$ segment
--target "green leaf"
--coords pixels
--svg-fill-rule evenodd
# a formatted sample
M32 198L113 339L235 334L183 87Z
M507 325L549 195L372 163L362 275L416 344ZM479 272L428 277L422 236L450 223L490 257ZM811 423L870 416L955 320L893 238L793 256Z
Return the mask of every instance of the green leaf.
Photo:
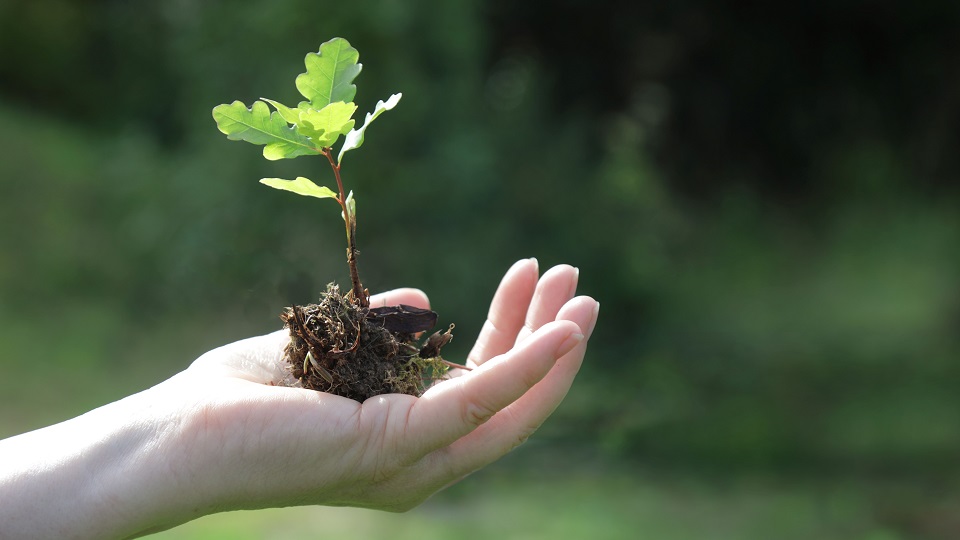
M345 203L347 214L341 211L341 216L347 224L347 238L349 244L353 230L355 232L356 224L356 204L352 189L346 198Z
M329 188L317 185L310 180L304 177L298 177L294 180L288 180L276 178L265 178L260 180L260 183L278 189L292 192L301 195L319 198L337 198L337 194Z
M318 53L306 54L305 63L307 71L296 78L296 85L301 94L310 101L312 108L319 110L333 102L352 102L356 93L356 87L352 82L362 69L362 65L358 63L359 53L344 38L334 38L321 45Z
M282 118L290 124L300 127L300 114L306 111L311 110L310 103L306 101L301 101L295 109L273 100L265 98L261 98L261 100L269 103L275 107Z
M297 125L299 124L299 118L300 110L291 108L279 102L265 98L260 98L261 100L273 105L281 116L288 124Z
M355 222L356 218L356 204L352 189L348 195L345 202L347 210L348 210L350 215L351 221Z
M393 109L399 102L402 96L401 92L390 96L386 102L379 100L373 112L366 114L364 124L358 129L352 129L347 135L338 156L338 165L342 160L343 156L346 152L360 147L364 141L364 133L369 124L381 114L387 110Z
M303 155L315 155L321 152L311 144L309 139L297 132L295 128L290 128L279 113L271 113L265 102L255 101L249 110L240 100L229 104L223 104L213 108L213 116L221 132L225 133L230 140L241 140L256 144L266 145L263 151L264 157L269 160L275 160Z
M358 107L353 103L334 102L319 110L309 109L300 112L299 119L300 133L311 138L316 146L321 148L330 147L339 137L352 129L355 123L351 118Z

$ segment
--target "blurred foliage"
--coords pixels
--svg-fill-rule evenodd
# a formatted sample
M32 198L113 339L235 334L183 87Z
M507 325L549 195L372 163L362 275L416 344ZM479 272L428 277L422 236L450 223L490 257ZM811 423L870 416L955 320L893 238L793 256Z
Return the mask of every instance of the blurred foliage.
M697 478L683 475L666 477L639 470L613 471L580 466L570 469L565 477L500 462L480 474L437 495L414 512L400 515L344 508L315 507L227 513L209 516L155 536L159 540L296 538L311 537L322 531L325 535L363 540L377 540L386 537L402 540L458 539L463 540L502 538L506 540L573 540L582 538L684 540L703 538L722 540L765 539L800 540L815 538L826 540L897 540L903 538L893 523L877 517L869 501L864 498L864 489L890 489L883 486L832 482L828 484L797 482L785 485L764 478L748 477L709 486ZM929 514L942 514L951 508L940 503L927 510Z
M362 55L357 102L363 111L394 90L405 100L368 141L364 156L347 162L343 173L359 194L360 273L370 290L416 285L427 291L442 319L459 325L450 356L465 356L502 272L517 258L537 255L543 269L563 261L581 268L581 290L601 300L602 316L582 376L540 439L588 448L598 456L720 476L756 471L789 476L899 479L917 486L911 500L936 499L960 481L960 75L960 4L941 0L913 4L841 2L739 7L696 1L651 5L615 0L598 4L369 0L338 7L307 1L125 1L5 0L0 6L0 331L6 357L0 361L1 435L32 427L149 385L219 343L275 328L281 306L314 298L328 281L348 282L337 215L258 185L257 177L327 177L322 162L267 163L252 148L224 140L209 114L214 105L235 99L297 100L288 82L303 70L303 55L334 35L346 36ZM882 502L898 530L938 537L960 534L910 503Z

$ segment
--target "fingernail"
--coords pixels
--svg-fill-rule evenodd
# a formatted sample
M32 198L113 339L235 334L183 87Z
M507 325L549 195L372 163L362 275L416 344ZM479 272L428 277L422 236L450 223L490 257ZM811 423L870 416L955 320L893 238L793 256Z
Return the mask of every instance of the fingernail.
M575 295L579 280L580 270L578 267L574 267L574 274L571 286L571 289L568 294L568 297L571 298Z
M533 262L534 266L537 270L539 273L539 266L538 259L535 257L531 257L529 260Z
M595 305L593 310L592 319L589 330L587 331L587 335L592 335L597 322L600 308L600 304L599 301L595 301Z
M584 339L584 335L580 333L572 333L566 340L561 343L556 352L556 358L559 358L567 353L571 350Z

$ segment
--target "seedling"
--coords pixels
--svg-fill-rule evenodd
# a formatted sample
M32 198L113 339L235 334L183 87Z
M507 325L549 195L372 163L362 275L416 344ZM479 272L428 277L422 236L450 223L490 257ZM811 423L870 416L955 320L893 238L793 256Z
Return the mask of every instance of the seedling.
M330 285L318 304L288 307L280 317L291 332L291 342L286 351L293 377L303 386L350 397L361 401L373 395L396 392L419 395L424 389L423 379L443 373L450 364L440 357L440 346L451 339L450 331L434 334L422 348L416 345L417 335L435 326L437 313L408 306L370 308L368 291L362 285L357 267L357 228L356 199L352 190L345 192L341 171L345 154L362 146L367 128L384 112L394 108L403 94L397 93L378 103L358 128L354 119L356 86L353 81L361 71L358 52L344 38L335 38L321 45L318 53L308 53L305 59L306 71L296 78L295 85L305 99L293 108L265 97L253 102L249 109L241 100L213 108L213 116L219 129L232 140L240 140L264 146L262 155L269 160L289 159L307 155L325 156L333 173L338 191L317 184L304 176L295 179L265 178L259 182L271 187L310 197L335 200L339 204L345 225L351 291L341 296L338 287ZM343 141L335 158L333 147L343 136Z

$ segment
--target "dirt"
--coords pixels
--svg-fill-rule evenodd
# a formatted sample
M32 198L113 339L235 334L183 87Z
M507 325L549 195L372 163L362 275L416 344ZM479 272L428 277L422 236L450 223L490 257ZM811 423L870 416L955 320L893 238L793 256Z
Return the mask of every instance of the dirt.
M287 307L280 317L290 332L291 340L285 351L292 375L303 387L342 396L362 402L376 395L396 393L420 396L433 380L443 376L450 364L441 358L441 347L452 339L452 326L444 332L436 332L420 344L419 337L436 324L437 316L434 312L404 305L375 308L361 307L353 300L352 293L343 296L336 285L330 285L317 304Z

